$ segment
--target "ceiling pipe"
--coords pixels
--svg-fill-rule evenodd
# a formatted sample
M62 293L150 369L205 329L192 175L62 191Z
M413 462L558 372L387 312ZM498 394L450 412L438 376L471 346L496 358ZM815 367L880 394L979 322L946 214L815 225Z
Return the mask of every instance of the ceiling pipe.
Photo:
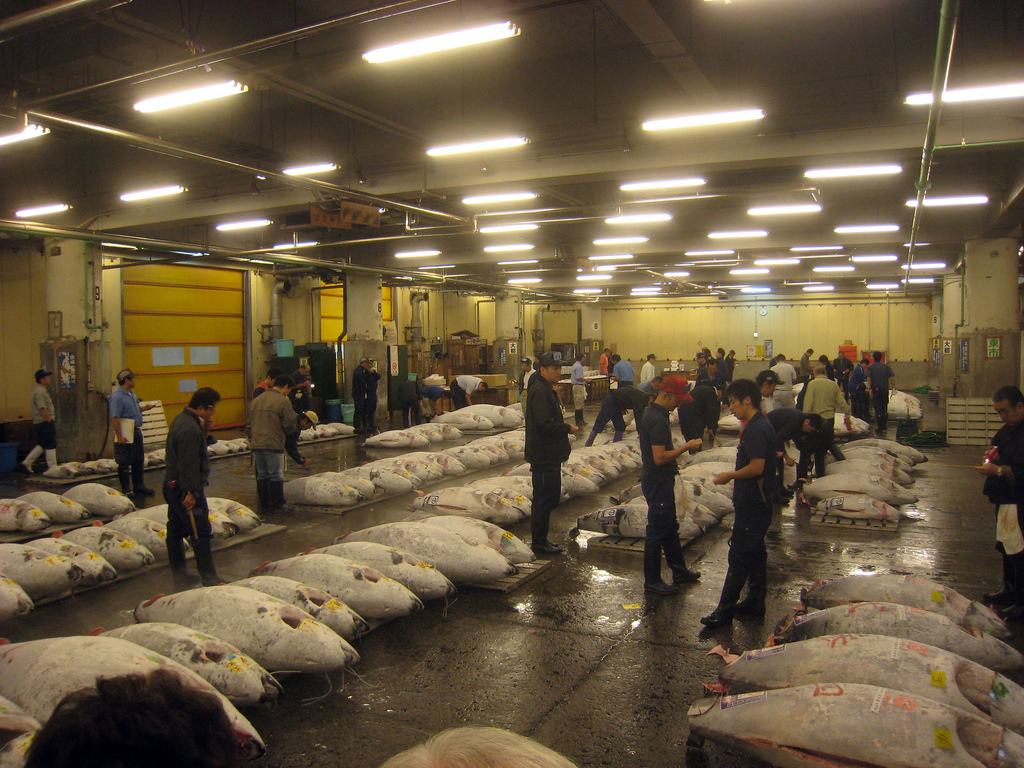
M454 0L433 0L427 3L411 0L406 0L378 8L359 12L320 22L225 49L187 58L170 64L45 97L28 102L26 107L35 108L68 99L75 98L107 88L131 85L176 74L305 39L344 25L381 20L397 14L421 10L450 3ZM98 5L115 6L131 0L99 2L79 0L75 2L58 3L54 5Z
M138 147L181 159L192 160L255 176L263 176L289 186L357 201L368 204L467 226L473 226L472 220L452 214L433 210L346 188L331 183L298 176L289 176L278 171L264 169L205 153L192 150L180 145L128 131L67 116L36 110L26 110L25 115L40 123L99 135Z
M107 10L129 3L132 0L64 0L0 20L0 43L8 41L18 36L40 30L93 12Z
M916 183L917 195L908 249L908 268L905 279L909 280L910 270L915 256L917 239L923 216L925 195L930 188L930 173L934 154L944 92L947 84L952 61L952 52L959 9L959 0L943 0L940 12L940 20L931 91L931 100L922 155L920 174ZM909 282L904 282L904 295L909 291Z

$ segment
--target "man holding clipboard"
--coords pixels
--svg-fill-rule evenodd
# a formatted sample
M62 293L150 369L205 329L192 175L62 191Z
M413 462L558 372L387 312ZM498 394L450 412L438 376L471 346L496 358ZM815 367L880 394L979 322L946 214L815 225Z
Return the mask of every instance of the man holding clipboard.
M115 437L114 450L122 492L130 498L152 496L156 492L144 485L144 461L143 438L141 430L143 422L142 412L154 408L153 404L141 405L133 390L135 386L135 373L126 367L117 374L118 387L109 398L109 409L111 424Z

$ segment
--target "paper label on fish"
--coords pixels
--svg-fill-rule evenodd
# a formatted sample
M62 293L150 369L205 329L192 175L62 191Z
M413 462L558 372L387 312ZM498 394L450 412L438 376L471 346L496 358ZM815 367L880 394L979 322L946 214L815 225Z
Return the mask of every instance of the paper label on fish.
M876 691L870 710L870 711L877 714L880 710L886 692L883 688Z
M798 616L794 619L794 626L799 626L813 619L814 613L810 613Z
M332 598L324 603L320 608L332 611L337 611L342 610L342 604L338 601Z
M127 550L132 548L135 546L135 542L128 539L124 539L118 544L119 548Z
M842 508L845 501L845 497L833 497L826 500L825 507L826 510L830 510L836 508Z
M502 538L508 540L512 540L515 536L510 532L507 531L502 534Z
M931 682L933 686L941 688L946 688L946 673L942 670L931 670L930 672Z
M942 728L935 728L934 731L936 747L942 749L953 749L954 745L952 735L948 729Z
M436 506L439 500L439 496L435 494L427 496L423 499L423 506Z
M939 590L931 590L931 599L933 602L940 603L943 601L943 593Z
M786 651L787 645L785 644L773 647L751 651L748 651L745 655L747 661L753 661L768 656Z
M237 673L243 673L252 668L252 663L247 659L237 656L232 656L226 663L229 669Z
M722 710L758 701L766 701L768 696L768 691L762 691L760 692L749 693L722 697L721 702L721 708Z
M897 660L899 657L902 643L899 639L893 638L890 653L890 660Z
M897 614L900 621L902 622L906 621L907 617L907 613L903 605L897 605Z

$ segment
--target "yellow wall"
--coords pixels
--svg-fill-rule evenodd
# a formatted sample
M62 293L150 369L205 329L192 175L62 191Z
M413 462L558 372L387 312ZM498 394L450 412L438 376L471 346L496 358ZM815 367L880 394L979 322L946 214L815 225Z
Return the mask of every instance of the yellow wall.
M0 422L31 419L30 395L35 383L33 375L40 362L39 345L47 336L46 290L46 269L44 260L37 250L3 248L0 252L0 359L3 363L0 367Z
M340 285L333 287L325 287L320 293L320 340L324 342L337 342L340 336L345 332L344 315L344 287Z

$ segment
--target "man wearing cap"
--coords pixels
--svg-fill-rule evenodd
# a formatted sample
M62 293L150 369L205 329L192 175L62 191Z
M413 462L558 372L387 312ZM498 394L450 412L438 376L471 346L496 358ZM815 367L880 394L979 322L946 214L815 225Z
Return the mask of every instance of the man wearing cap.
M307 429L311 429L319 424L319 416L311 410L297 415L297 429L287 434L285 445L285 451L290 458L300 466L306 466L310 460L301 455L299 447L300 432Z
M378 431L375 425L375 414L377 407L377 387L382 375L373 369L373 360L367 357L362 357L354 372L352 380L352 393L354 405L354 424L356 432L372 435Z
M583 361L586 356L582 353L577 353L574 364L571 369L570 379L572 388L575 422L577 426L581 428L585 425L583 409L585 405L587 384L585 377L585 372Z
M632 364L627 360L623 360L619 355L615 354L611 359L613 363L613 367L611 379L617 382L617 387L632 386L634 379L634 370Z
M454 378L450 384L449 387L454 409L461 409L473 404L473 397L475 393L487 390L487 384L481 379L477 377L469 375L459 375Z
M853 416L867 421L871 418L870 411L870 398L867 387L868 379L867 371L871 362L866 358L862 358L852 371L847 385L850 401Z
M535 372L533 369L532 362L529 358L521 358L521 371L519 379L518 386L520 393L520 400L525 403L526 395L526 390L531 379Z
M765 539L772 518L773 500L777 491L776 462L777 436L768 418L760 409L761 392L757 384L747 379L737 379L726 388L730 411L744 424L737 450L735 470L717 475L713 481L715 485L723 485L733 480L733 501L735 513L732 535L729 543L728 568L718 605L712 613L700 619L701 623L710 628L728 625L736 613L758 617L764 615L767 589L767 554ZM747 599L738 602L744 587L749 582Z
M691 449L690 453L696 453L700 448L713 446L721 413L721 395L715 388L706 384L701 384L694 387L690 394L690 399L680 404L677 411L681 433L685 441L691 441L702 437L705 441L696 449ZM685 381L685 377L679 377Z
M641 369L640 378L640 382L643 383L651 380L656 375L657 371L655 363L656 355L652 353L647 355L646 361Z
M780 378L774 370L769 369L760 372L757 376L755 380L761 394L761 410L766 413L773 409L774 401L773 399L776 388L780 382Z
M277 509L284 504L284 456L288 434L297 431L298 421L288 397L292 382L290 376L282 375L275 380L273 387L250 403L247 430L256 470L257 492L261 506L265 511Z
M776 373L779 380L773 395L773 407L795 407L795 398L793 389L798 377L795 367L787 362L784 354L780 353L777 356L777 361L770 370Z
M561 377L561 363L549 352L540 356L538 371L528 391L528 404L525 423L525 459L531 466L533 492L531 526L532 537L531 548L537 555L551 555L560 553L563 549L548 540L550 513L559 504L561 493L561 464L570 456L571 447L567 436L578 431L578 427L565 423L559 399L552 385Z
M142 412L150 410L155 406L151 403L142 406L135 392L135 374L132 370L125 368L117 374L118 386L109 398L109 412L111 419L111 425L115 438L114 453L118 468L118 476L123 493L131 498L152 496L156 492L144 485L144 461L143 438L141 429L143 422Z
M34 472L33 465L38 458L45 453L48 469L57 467L56 454L56 432L54 407L48 389L53 373L42 368L35 372L36 385L32 391L31 400L33 427L36 437L37 445L33 448L19 467L30 474Z
M700 573L687 568L679 539L679 526L676 511L674 486L678 471L677 458L685 451L700 447L702 441L698 438L685 443L679 448L673 448L669 419L669 414L672 409L693 399L687 392L688 383L684 377L668 376L663 379L657 397L645 410L639 424L640 447L643 463L641 487L648 506L648 516L644 553L644 569L645 591L668 595L678 591L677 584L699 579ZM664 582L661 576L661 561L662 551L672 571L672 584Z
M413 424L418 425L422 423L422 411L421 402L423 394L415 373L408 375L406 380L401 382L398 387L398 396L402 415L403 425L406 429Z
M613 442L622 441L626 425L622 414L628 410L633 410L634 422L638 427L644 411L650 402L651 396L631 385L610 390L608 395L603 399L601 407L585 446L588 447L592 445L597 435L604 431L610 420L615 430Z

